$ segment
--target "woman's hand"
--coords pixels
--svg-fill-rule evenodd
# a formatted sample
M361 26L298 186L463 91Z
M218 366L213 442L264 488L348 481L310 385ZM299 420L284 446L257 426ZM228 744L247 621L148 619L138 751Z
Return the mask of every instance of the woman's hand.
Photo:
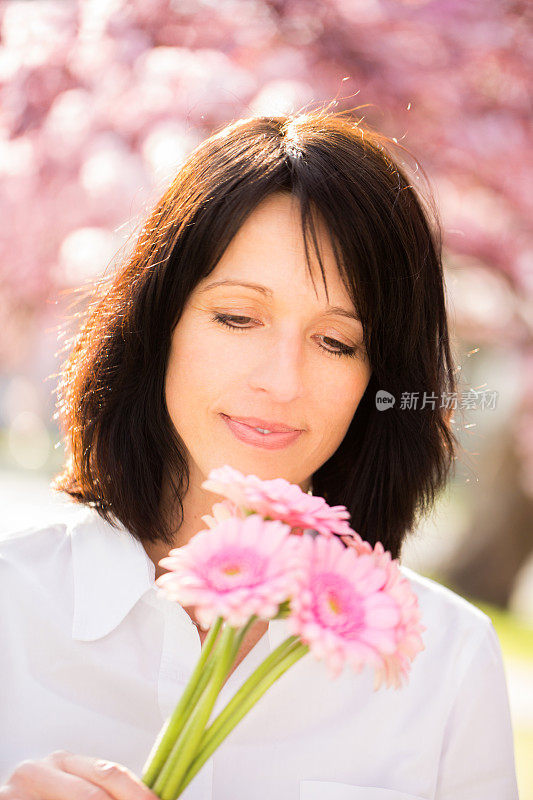
M22 761L15 769L6 783L0 789L0 800L154 800L157 796L148 789L135 774L120 764L74 754L64 751L57 751L42 759Z

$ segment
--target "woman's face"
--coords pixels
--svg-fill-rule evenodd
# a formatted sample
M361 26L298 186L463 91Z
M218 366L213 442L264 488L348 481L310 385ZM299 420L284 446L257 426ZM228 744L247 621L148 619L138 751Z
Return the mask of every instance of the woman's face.
M312 262L317 297L306 265L298 202L288 194L278 193L265 199L245 222L210 275L196 286L174 331L166 376L166 401L171 420L188 451L191 484L198 487L212 469L227 464L244 473L267 479L282 477L307 491L313 474L333 454L342 441L372 374L364 348L362 323L348 315L356 312L342 283L325 229L317 230L330 298L329 310L318 262ZM245 425L226 419L254 418L273 424L279 423L301 431L298 435L262 434ZM332 310L331 305L346 310L346 314Z

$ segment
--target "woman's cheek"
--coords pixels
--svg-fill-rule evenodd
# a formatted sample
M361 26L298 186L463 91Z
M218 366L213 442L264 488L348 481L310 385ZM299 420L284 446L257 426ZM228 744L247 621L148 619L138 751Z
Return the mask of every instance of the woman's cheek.
M344 374L338 374L335 380L323 380L324 393L322 399L322 403L325 408L335 408L337 419L341 420L347 429L360 402L370 379L370 371L363 363L356 362L355 370L352 361L351 368Z

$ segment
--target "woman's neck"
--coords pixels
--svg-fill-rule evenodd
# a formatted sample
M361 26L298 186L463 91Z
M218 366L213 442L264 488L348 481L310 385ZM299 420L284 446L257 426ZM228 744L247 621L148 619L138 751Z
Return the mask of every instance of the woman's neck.
M172 541L170 545L160 541L143 543L144 549L154 564L156 572L156 579L167 570L160 567L158 562L167 555L170 550L187 544L194 535L207 527L202 517L206 515L212 516L213 503L220 502L222 498L202 488L201 484L204 479L193 468L189 477L189 487L182 500L183 512L183 521L178 525L179 508L174 499L174 494L168 480L164 480L161 498L161 506L164 516L169 522L169 527L172 534ZM300 484L300 488L306 492L312 487L312 475Z
M159 561L167 555L171 549L183 546L198 532L207 527L201 516L212 515L212 507L215 502L220 502L221 498L201 488L200 481L196 481L190 476L189 488L182 501L183 509L183 520L181 525L169 523L173 535L171 545L161 541L153 542L143 542L144 549L155 566L155 580L167 571L159 565ZM238 665L268 629L268 621L259 619L251 626L242 643L231 673ZM176 506L172 501L172 491L166 482L162 492L162 508L170 509ZM194 612L191 607L183 607L193 622L198 626ZM308 491L312 486L311 477L300 485L303 491ZM199 628L199 633L202 645L207 633ZM168 512L166 516L171 520L176 512Z

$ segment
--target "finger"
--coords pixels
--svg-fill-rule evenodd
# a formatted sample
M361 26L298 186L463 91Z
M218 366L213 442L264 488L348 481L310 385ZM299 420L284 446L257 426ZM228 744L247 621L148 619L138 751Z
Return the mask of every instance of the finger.
M80 777L75 776L55 767L47 758L37 761L26 761L21 763L13 773L6 788L9 792L5 798L16 798L22 800L28 798L42 800L113 800L112 796L104 789Z
M135 774L123 765L111 762L61 751L52 755L55 763L66 772L90 782L101 788L115 800L154 800L156 796Z

